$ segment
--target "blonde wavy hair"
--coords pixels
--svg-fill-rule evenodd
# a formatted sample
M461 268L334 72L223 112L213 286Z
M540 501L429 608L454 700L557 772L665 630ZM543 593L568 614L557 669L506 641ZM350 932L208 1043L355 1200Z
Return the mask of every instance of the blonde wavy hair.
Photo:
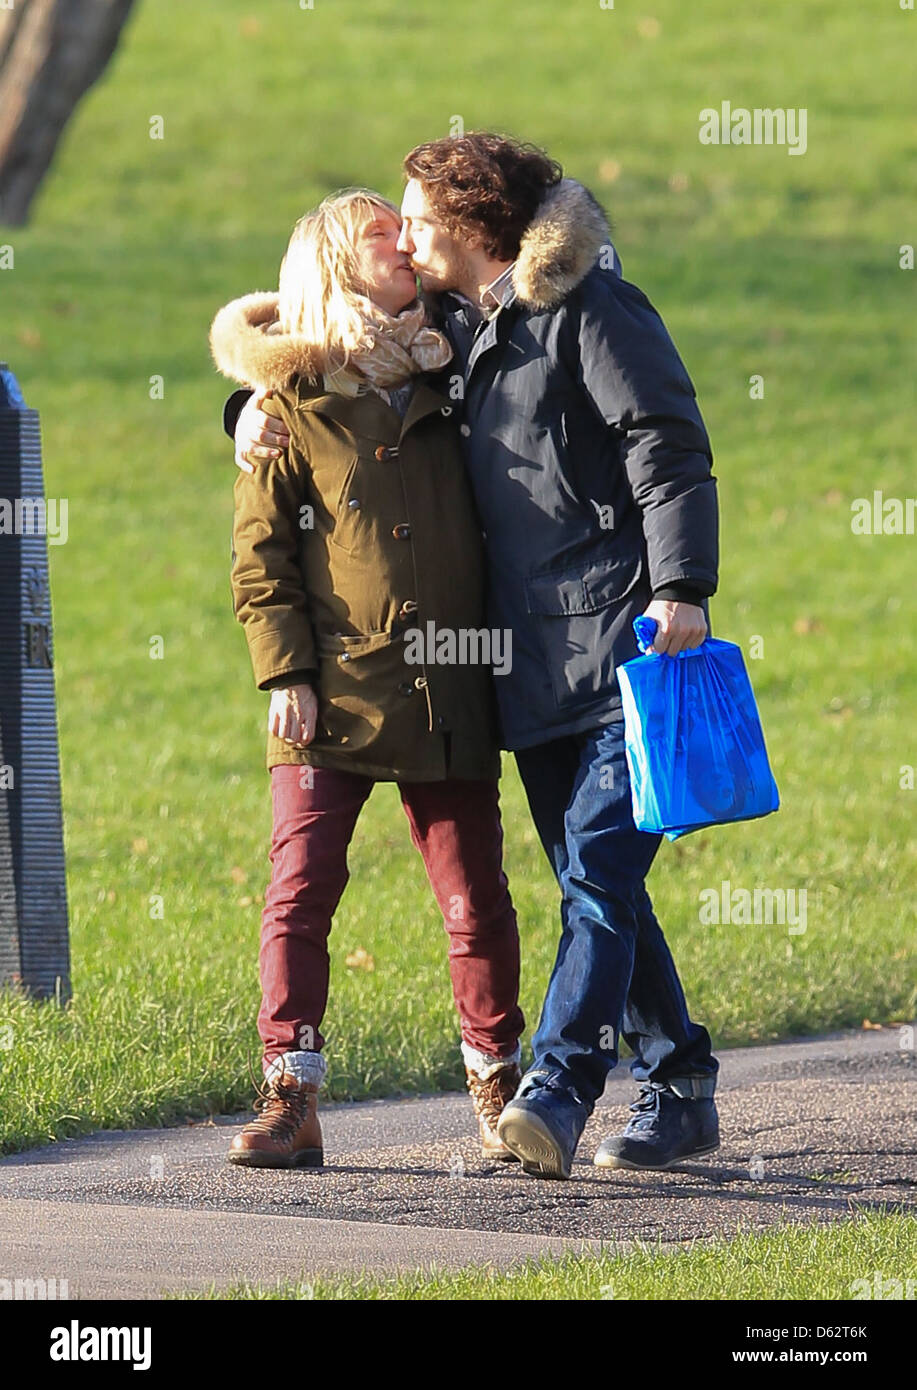
M295 226L280 268L278 313L280 331L302 337L341 367L346 367L353 353L369 345L365 321L357 298L366 291L360 283L356 248L359 231L383 209L400 221L400 209L373 190L352 187L327 196L317 208L302 217Z

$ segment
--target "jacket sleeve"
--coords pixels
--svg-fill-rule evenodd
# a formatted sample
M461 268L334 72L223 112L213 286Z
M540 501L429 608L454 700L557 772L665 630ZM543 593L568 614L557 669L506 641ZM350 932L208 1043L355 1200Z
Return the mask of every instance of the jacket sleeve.
M254 393L247 389L239 389L232 393L224 403L223 414L223 424L224 432L233 440L239 415L247 402Z
M300 548L304 534L299 525L304 495L304 459L299 449L292 447L278 459L262 463L253 474L239 472L234 485L233 555L231 579L235 615L244 628L256 683L260 689L269 689L277 677L288 677L318 672L318 662L300 558Z
M693 385L659 315L639 289L623 280L602 276L593 292L585 292L594 282L591 276L570 305L571 324L576 334L577 372L581 386L604 423L617 433L620 457L636 502L641 509L652 593L682 591L703 599L716 592L718 568L718 506L710 443L697 406Z

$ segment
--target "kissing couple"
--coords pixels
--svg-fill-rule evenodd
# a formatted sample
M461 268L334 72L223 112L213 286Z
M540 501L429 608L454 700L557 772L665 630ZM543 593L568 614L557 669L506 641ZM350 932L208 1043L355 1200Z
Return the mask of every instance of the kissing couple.
M228 1161L256 1167L321 1166L324 1152L316 1102L326 1071L321 1028L329 986L328 931L348 878L347 851L360 811L377 780L395 782L443 919L465 1071L486 1161L519 1161L535 1177L564 1179L624 1037L639 1091L626 1126L600 1143L595 1165L657 1170L717 1148L716 1064L707 1030L690 1019L680 979L644 884L662 837L634 828L616 666L638 655L632 620L645 613L658 623L653 650L674 655L704 641L718 564L718 509L710 446L689 376L656 310L622 274L606 218L593 196L540 148L482 131L421 144L406 156L402 207L365 188L334 193L295 225L274 293L249 294L223 307L210 329L216 367L242 387L227 402L223 424L237 442L232 587L258 688L269 692L267 758L273 802L272 871L261 920L263 1082L254 1119L233 1137ZM560 940L529 1063L522 1073L518 924L504 871L498 789L501 747L514 753L536 830L560 888ZM485 662L406 661L408 635L432 622L437 631L511 635L512 659L498 671Z

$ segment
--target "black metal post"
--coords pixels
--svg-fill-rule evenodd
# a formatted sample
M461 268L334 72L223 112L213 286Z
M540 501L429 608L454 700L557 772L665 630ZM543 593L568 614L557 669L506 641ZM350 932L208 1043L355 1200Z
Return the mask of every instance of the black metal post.
M36 997L70 998L69 938L54 678L48 555L49 512L44 495L38 412L26 407L13 373L0 362L0 984L19 983ZM55 507L55 523L67 519L65 502Z

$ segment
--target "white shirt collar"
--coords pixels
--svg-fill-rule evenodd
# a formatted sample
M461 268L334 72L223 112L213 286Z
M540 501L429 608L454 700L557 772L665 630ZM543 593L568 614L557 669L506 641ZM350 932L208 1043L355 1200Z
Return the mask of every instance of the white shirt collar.
M516 262L514 261L483 290L480 297L480 307L486 317L490 317L502 307L512 286L512 276Z

